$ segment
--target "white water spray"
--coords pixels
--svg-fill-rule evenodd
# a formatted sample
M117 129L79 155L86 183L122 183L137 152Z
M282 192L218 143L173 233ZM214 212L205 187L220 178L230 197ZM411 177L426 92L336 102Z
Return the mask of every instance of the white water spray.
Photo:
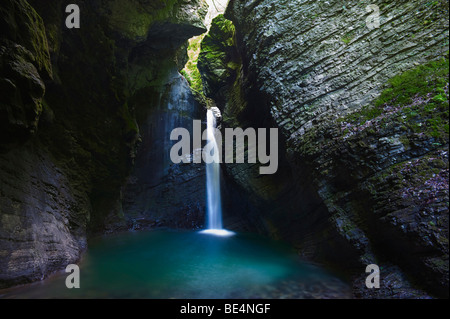
M206 177L207 181L206 185L207 189L207 230L201 231L204 233L222 236L232 236L234 233L224 229L223 230L222 217L221 191L220 184L220 153L215 136L216 124L217 126L216 119L212 110L207 110L207 143L210 144L212 151L211 155L213 159L211 163L206 163Z

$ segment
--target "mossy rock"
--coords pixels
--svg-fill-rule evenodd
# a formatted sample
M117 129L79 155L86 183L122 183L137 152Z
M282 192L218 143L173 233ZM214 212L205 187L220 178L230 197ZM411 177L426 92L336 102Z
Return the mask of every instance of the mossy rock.
M206 31L202 22L207 11L207 5L205 1L201 0L182 1L178 0L155 0L151 1L139 0L131 0L127 1L119 0L111 0L106 2L101 12L106 16L111 29L115 32L119 33L123 38L136 42L142 42L146 40L153 27L157 25L165 25L165 28L157 28L159 31L167 29L171 26L180 25L179 31L182 33L184 28L188 32L194 29L198 30L197 35Z
M408 130L418 134L423 133L441 143L448 141L449 127L449 61L448 56L441 59L429 62L407 71L394 77L388 81L387 87L373 103L350 115L340 119L341 122L351 123L356 126L361 126L370 121L381 121L386 125L390 123L396 123Z
M233 76L238 68L240 64L234 61L235 51L235 28L232 22L224 18L224 15L218 15L212 22L210 30L201 43L201 52L198 61L198 67L202 76L202 80L204 84L204 90L207 97L214 98L221 88L234 82Z
M203 83L200 72L198 66L199 55L201 51L201 43L204 38L204 34L193 38L189 40L189 44L187 49L187 53L189 58L186 64L183 69L180 73L186 78L197 101L202 105L206 105L206 98L203 91Z
M26 49L30 51L33 57L33 63L43 77L52 78L52 68L45 29L43 20L31 6L24 0L4 0L0 8L0 28L3 34L2 37L6 37L7 40L23 45Z

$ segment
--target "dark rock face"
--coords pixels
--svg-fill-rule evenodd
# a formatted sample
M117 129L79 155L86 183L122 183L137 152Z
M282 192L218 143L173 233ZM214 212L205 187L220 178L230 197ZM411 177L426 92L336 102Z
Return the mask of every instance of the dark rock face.
M124 196L123 207L125 215L134 229L150 226L162 226L175 228L196 229L203 227L205 219L206 180L205 173L205 168L203 164L173 164L170 158L170 151L175 142L170 140L170 132L176 128L186 128L193 137L193 119L204 119L203 109L194 98L186 80L180 76L176 70L168 78L168 83L160 88L153 87L141 90L136 96L137 104L149 102L156 107L149 109L143 109L138 113L140 132L142 139L135 161L135 166L124 190ZM157 88L159 92L155 92Z
M448 137L437 139L422 133L415 133L406 128L400 121L409 111L383 115L371 120L370 129L360 125L359 131L348 136L345 126L332 121L318 125L316 129L304 135L303 146L297 152L292 154L292 159L297 165L301 162L317 171L315 183L319 185L318 192L332 214L330 218L339 232L360 254L359 260L365 264L386 259L394 262L414 277L420 285L427 287L432 293L445 294L445 288L448 284L448 145ZM421 114L414 119L423 123L427 123L427 115ZM420 107L427 107L426 103Z
M35 145L28 145L0 155L0 179L1 183L0 212L0 287L44 278L47 274L55 271L66 265L77 262L82 249L86 248L86 223L90 213L89 204L89 198L72 184L63 167L58 167L51 155L41 149L42 145Z
M123 214L121 190L132 169L139 140L139 125L148 118L136 120L136 114L148 114L152 108L158 106L157 99L138 100L140 90L164 91L170 74L180 69L186 60L185 43L188 38L206 31L202 23L207 8L203 1L121 1L83 1L79 3L81 14L81 29L69 29L65 27L65 8L71 1L10 0L0 3L0 91L0 168L0 288L41 279L50 273L78 260L85 246L87 234L128 228L127 220Z
M5 76L1 78L0 87L1 96L0 113L1 148L11 147L24 141L35 133L42 110L42 100L45 90L45 86L41 77L48 78L52 73L45 31L42 19L25 1L5 1L0 10L1 15L0 26L5 35L1 38L0 49L0 73Z
M448 1L439 1L428 5L419 1L385 1L381 6L381 28L370 30L366 25L366 6L348 1L309 2L273 1L231 1L224 17L233 21L236 30L231 39L236 46L203 46L203 79L210 82L209 95L223 111L225 127L279 127L283 134L280 140L281 164L279 172L271 177L259 176L255 166L226 165L225 169L229 177L247 192L251 202L260 209L257 213L249 213L261 230L294 243L302 255L340 269L353 280L356 296L401 298L428 296L420 288L438 296L448 296L448 183L444 182L448 172L448 101L445 85L430 86L425 93L418 92L420 99L405 103L385 100L378 113L363 117L365 106L371 106L393 77L428 61L442 58L448 50ZM365 266L372 263L382 266L382 292L368 291L363 282ZM208 71L216 64L224 66L226 76L221 77ZM227 43L216 31L216 43ZM433 119L432 113L438 114L442 121Z

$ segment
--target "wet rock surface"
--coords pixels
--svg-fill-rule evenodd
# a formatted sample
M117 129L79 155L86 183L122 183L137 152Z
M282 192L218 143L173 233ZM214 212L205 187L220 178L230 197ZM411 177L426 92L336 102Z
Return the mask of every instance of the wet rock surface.
M89 206L89 200L86 195L70 183L62 168L58 167L54 161L47 153L33 146L28 146L17 150L13 150L6 154L0 154L0 180L2 184L0 200L0 287L43 279L48 274L60 269L61 265L65 265L77 262L81 252L87 247L85 230L89 211L84 209Z
M136 98L139 91L152 87L156 92L166 85L168 78L183 67L186 60L185 43L188 38L206 31L202 23L205 13L205 1L84 1L78 4L82 13L80 29L67 29L65 25L67 1L11 0L0 3L0 132L0 288L42 279L51 273L77 261L85 248L87 235L127 229L129 221L123 214L121 189L130 173L135 159L139 140L139 128L136 118L136 112L158 107L157 97L144 101Z
M350 275L358 288L366 265L387 260L397 265L389 268L386 285L398 288L397 292L375 292L354 288L355 296L397 298L425 297L429 294L448 297L448 185L444 180L448 173L448 100L445 83L436 85L431 75L427 91L421 91L423 87L401 89L419 96L408 103L401 102L372 106L398 75L431 61L445 59L448 49L448 2L385 1L380 6L381 27L372 30L366 26L366 3L339 1L294 3L289 1L230 1L225 17L233 22L236 31L229 36L235 47L207 45L204 49L205 65L226 65L227 77L216 76L206 67L200 68L206 81L211 77L209 97L214 99L224 115L225 127L279 127L282 133L280 141L282 158L279 173L270 177L257 176L257 165L240 166L226 165L225 170L229 178L237 183L257 208L256 214L250 210L245 213L261 231L294 243L302 256L332 265ZM215 43L221 43L220 34L212 29L209 35L219 37ZM436 69L448 69L448 63ZM413 77L403 82L409 83Z
M4 34L0 41L0 72L2 76L0 82L1 101L0 106L0 122L1 144L0 149L8 149L24 142L37 131L38 121L43 109L42 102L45 91L45 86L42 78L48 78L52 73L50 58L44 26L42 19L26 1L5 1L1 8L1 15L0 26Z
M177 128L183 128L189 130L191 138L193 134L193 120L204 120L204 109L194 98L186 80L178 74L175 69L175 74L158 93L151 90L142 90L139 97L141 101L156 99L154 108L142 110L138 116L140 120L140 132L142 141L137 154L133 170L124 189L123 208L126 219L131 221L133 229L142 228L142 223L146 220L150 220L150 226L190 229L199 229L203 227L205 220L206 180L204 164L184 163L174 164L170 158L171 149L175 142L170 140L170 132Z

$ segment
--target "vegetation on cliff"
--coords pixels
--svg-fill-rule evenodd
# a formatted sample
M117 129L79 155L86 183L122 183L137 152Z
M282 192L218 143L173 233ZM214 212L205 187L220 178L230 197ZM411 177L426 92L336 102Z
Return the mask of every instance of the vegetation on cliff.
M449 101L449 61L448 56L425 63L397 75L388 80L382 93L367 106L351 114L337 118L323 118L311 129L295 141L297 151L306 165L319 168L314 174L320 184L322 197L327 199L327 206L334 209L332 220L336 221L337 230L364 253L365 258L375 252L396 262L415 276L421 276L421 284L436 293L445 295L444 287L448 286L448 186ZM348 203L342 208L342 202Z
M189 84L194 94L198 100L203 101L206 99L203 90L203 84L200 73L198 69L198 62L199 56L201 49L201 43L205 35L201 35L190 39L188 49L188 61L183 69L180 73L185 77Z
M198 61L198 67L202 76L204 91L206 96L210 97L214 97L227 81L235 73L238 66L234 63L230 52L233 51L235 43L234 37L235 29L233 24L230 20L225 19L223 15L218 15L213 21L209 33L206 35L201 44L201 50Z
M373 128L372 122L380 121L385 123L391 119L398 122L403 131L411 130L415 133L422 133L436 139L436 143L445 142L449 133L449 89L448 85L449 67L449 59L446 57L441 59L424 64L395 76L388 81L388 86L372 104L349 116L340 119L344 128L344 133L351 134L356 129L361 130Z

